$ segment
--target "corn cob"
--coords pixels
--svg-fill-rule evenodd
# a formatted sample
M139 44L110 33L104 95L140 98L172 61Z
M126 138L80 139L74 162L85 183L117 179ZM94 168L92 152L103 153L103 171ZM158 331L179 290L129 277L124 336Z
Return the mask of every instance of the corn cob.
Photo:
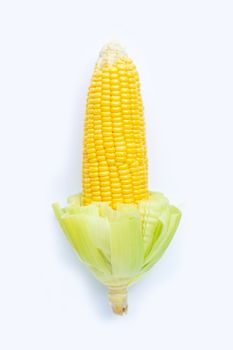
M175 232L181 217L180 211L169 203L162 193L149 192L147 182L147 170L148 166L142 103L138 74L132 61L120 46L115 44L109 44L102 50L98 61L95 67L87 98L84 134L83 169L83 190L81 194L74 195L68 199L68 205L62 209L57 202L53 204L55 214L65 234L82 261L86 264L98 280L108 287L109 300L115 313L121 315L127 311L127 289L157 262L165 251Z
M147 177L147 157L143 111L143 107L140 90L140 86L138 74L135 66L132 61L118 45L113 44L105 47L101 52L99 60L96 65L90 86L87 101L84 135L83 176L83 204L89 204L93 202L107 202L112 208L116 208L117 203L138 203L140 200L148 198Z

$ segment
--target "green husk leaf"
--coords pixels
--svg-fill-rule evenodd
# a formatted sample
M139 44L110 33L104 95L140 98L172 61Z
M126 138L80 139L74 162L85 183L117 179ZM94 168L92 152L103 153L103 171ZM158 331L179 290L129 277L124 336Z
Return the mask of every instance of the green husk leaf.
M143 268L144 272L145 271L149 270L160 258L163 254L164 253L173 237L180 220L181 216L181 212L175 207L173 206L169 206L165 210L160 217L161 222L163 222L163 229L155 243L150 253L146 259Z
M142 231L144 242L145 257L151 249L151 247L156 238L157 238L160 231L157 231L157 236L155 236L155 231L160 225L159 221L159 217L161 212L168 204L167 200L162 194L158 193L153 193L150 195L150 199L141 201L138 206L140 212L142 223Z
M53 203L52 206L56 217L67 238L70 242L71 243L69 235L69 233L66 228L62 220L61 219L64 214L65 216L65 209L61 208L59 204L57 203Z
M84 214L72 215L68 215L66 214L62 216L61 220L65 228L67 233L68 231L69 238L74 248L77 252L83 262L94 267L99 270L107 274L111 272L109 267L106 263L106 259L104 258L102 253L100 253L100 249L95 245L95 238L93 241L93 228L92 221L90 225L89 223L90 217ZM98 227L99 221L98 223L98 216L96 222Z
M111 248L111 256L112 272L114 276L119 277L128 277L137 274L140 270L143 264L144 251L143 248L143 240L140 228L140 216L129 216L123 215L111 223L111 238L110 242Z
M147 245L146 246L144 257L145 261L151 252L154 246L156 241L159 237L161 233L163 228L163 224L162 223L159 219L155 219L154 222L153 228L154 228L152 235L151 233L151 238ZM145 243L144 246L145 248Z

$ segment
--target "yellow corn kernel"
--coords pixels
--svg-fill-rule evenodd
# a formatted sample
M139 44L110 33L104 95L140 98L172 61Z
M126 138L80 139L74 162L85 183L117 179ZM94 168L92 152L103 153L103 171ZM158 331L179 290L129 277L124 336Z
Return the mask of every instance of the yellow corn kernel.
M112 208L116 208L117 203L130 203L135 204L141 200L148 198L147 175L147 154L146 149L142 99L141 99L139 79L134 63L118 45L110 44L102 50L99 60L95 67L91 83L88 92L86 111L84 134L83 175L83 186L82 203L86 205L96 201L108 202Z

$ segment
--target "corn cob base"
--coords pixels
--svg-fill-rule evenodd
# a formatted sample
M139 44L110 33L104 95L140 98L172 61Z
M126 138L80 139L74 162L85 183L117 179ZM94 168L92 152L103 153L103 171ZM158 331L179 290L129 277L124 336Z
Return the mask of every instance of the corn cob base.
M156 263L165 251L173 236L179 223L181 215L180 211L175 207L170 204L163 194L150 192L148 199L142 200L136 205L122 204L118 204L116 209L112 209L109 205L102 202L98 202L87 205L82 205L81 195L76 195L69 198L67 207L61 208L56 202L53 206L57 218L67 238L83 262L88 266L91 271L99 281L108 287L108 293L110 302L115 313L121 315L127 311L127 288L138 279Z

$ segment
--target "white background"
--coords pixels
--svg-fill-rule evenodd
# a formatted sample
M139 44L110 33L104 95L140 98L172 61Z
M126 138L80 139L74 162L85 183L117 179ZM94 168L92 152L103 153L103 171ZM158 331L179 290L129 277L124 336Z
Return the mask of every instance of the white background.
M213 349L232 350L233 296L232 279L233 257L233 213L232 209L233 187L232 155L233 145L233 51L233 6L231 0L159 1L131 1L127 0L107 1L48 0L32 1L1 0L0 8L0 177L1 232L0 237L1 282L0 291L0 348L4 350L142 349L172 350ZM150 189L162 192L183 211L183 217L175 238L160 262L129 291L129 313L123 318L112 315L107 299L106 289L96 281L79 261L62 234L51 209L51 202L58 200L64 205L66 196L81 191L82 132L86 94L93 67L101 46L112 39L118 39L126 48L138 67L141 79L148 139Z

